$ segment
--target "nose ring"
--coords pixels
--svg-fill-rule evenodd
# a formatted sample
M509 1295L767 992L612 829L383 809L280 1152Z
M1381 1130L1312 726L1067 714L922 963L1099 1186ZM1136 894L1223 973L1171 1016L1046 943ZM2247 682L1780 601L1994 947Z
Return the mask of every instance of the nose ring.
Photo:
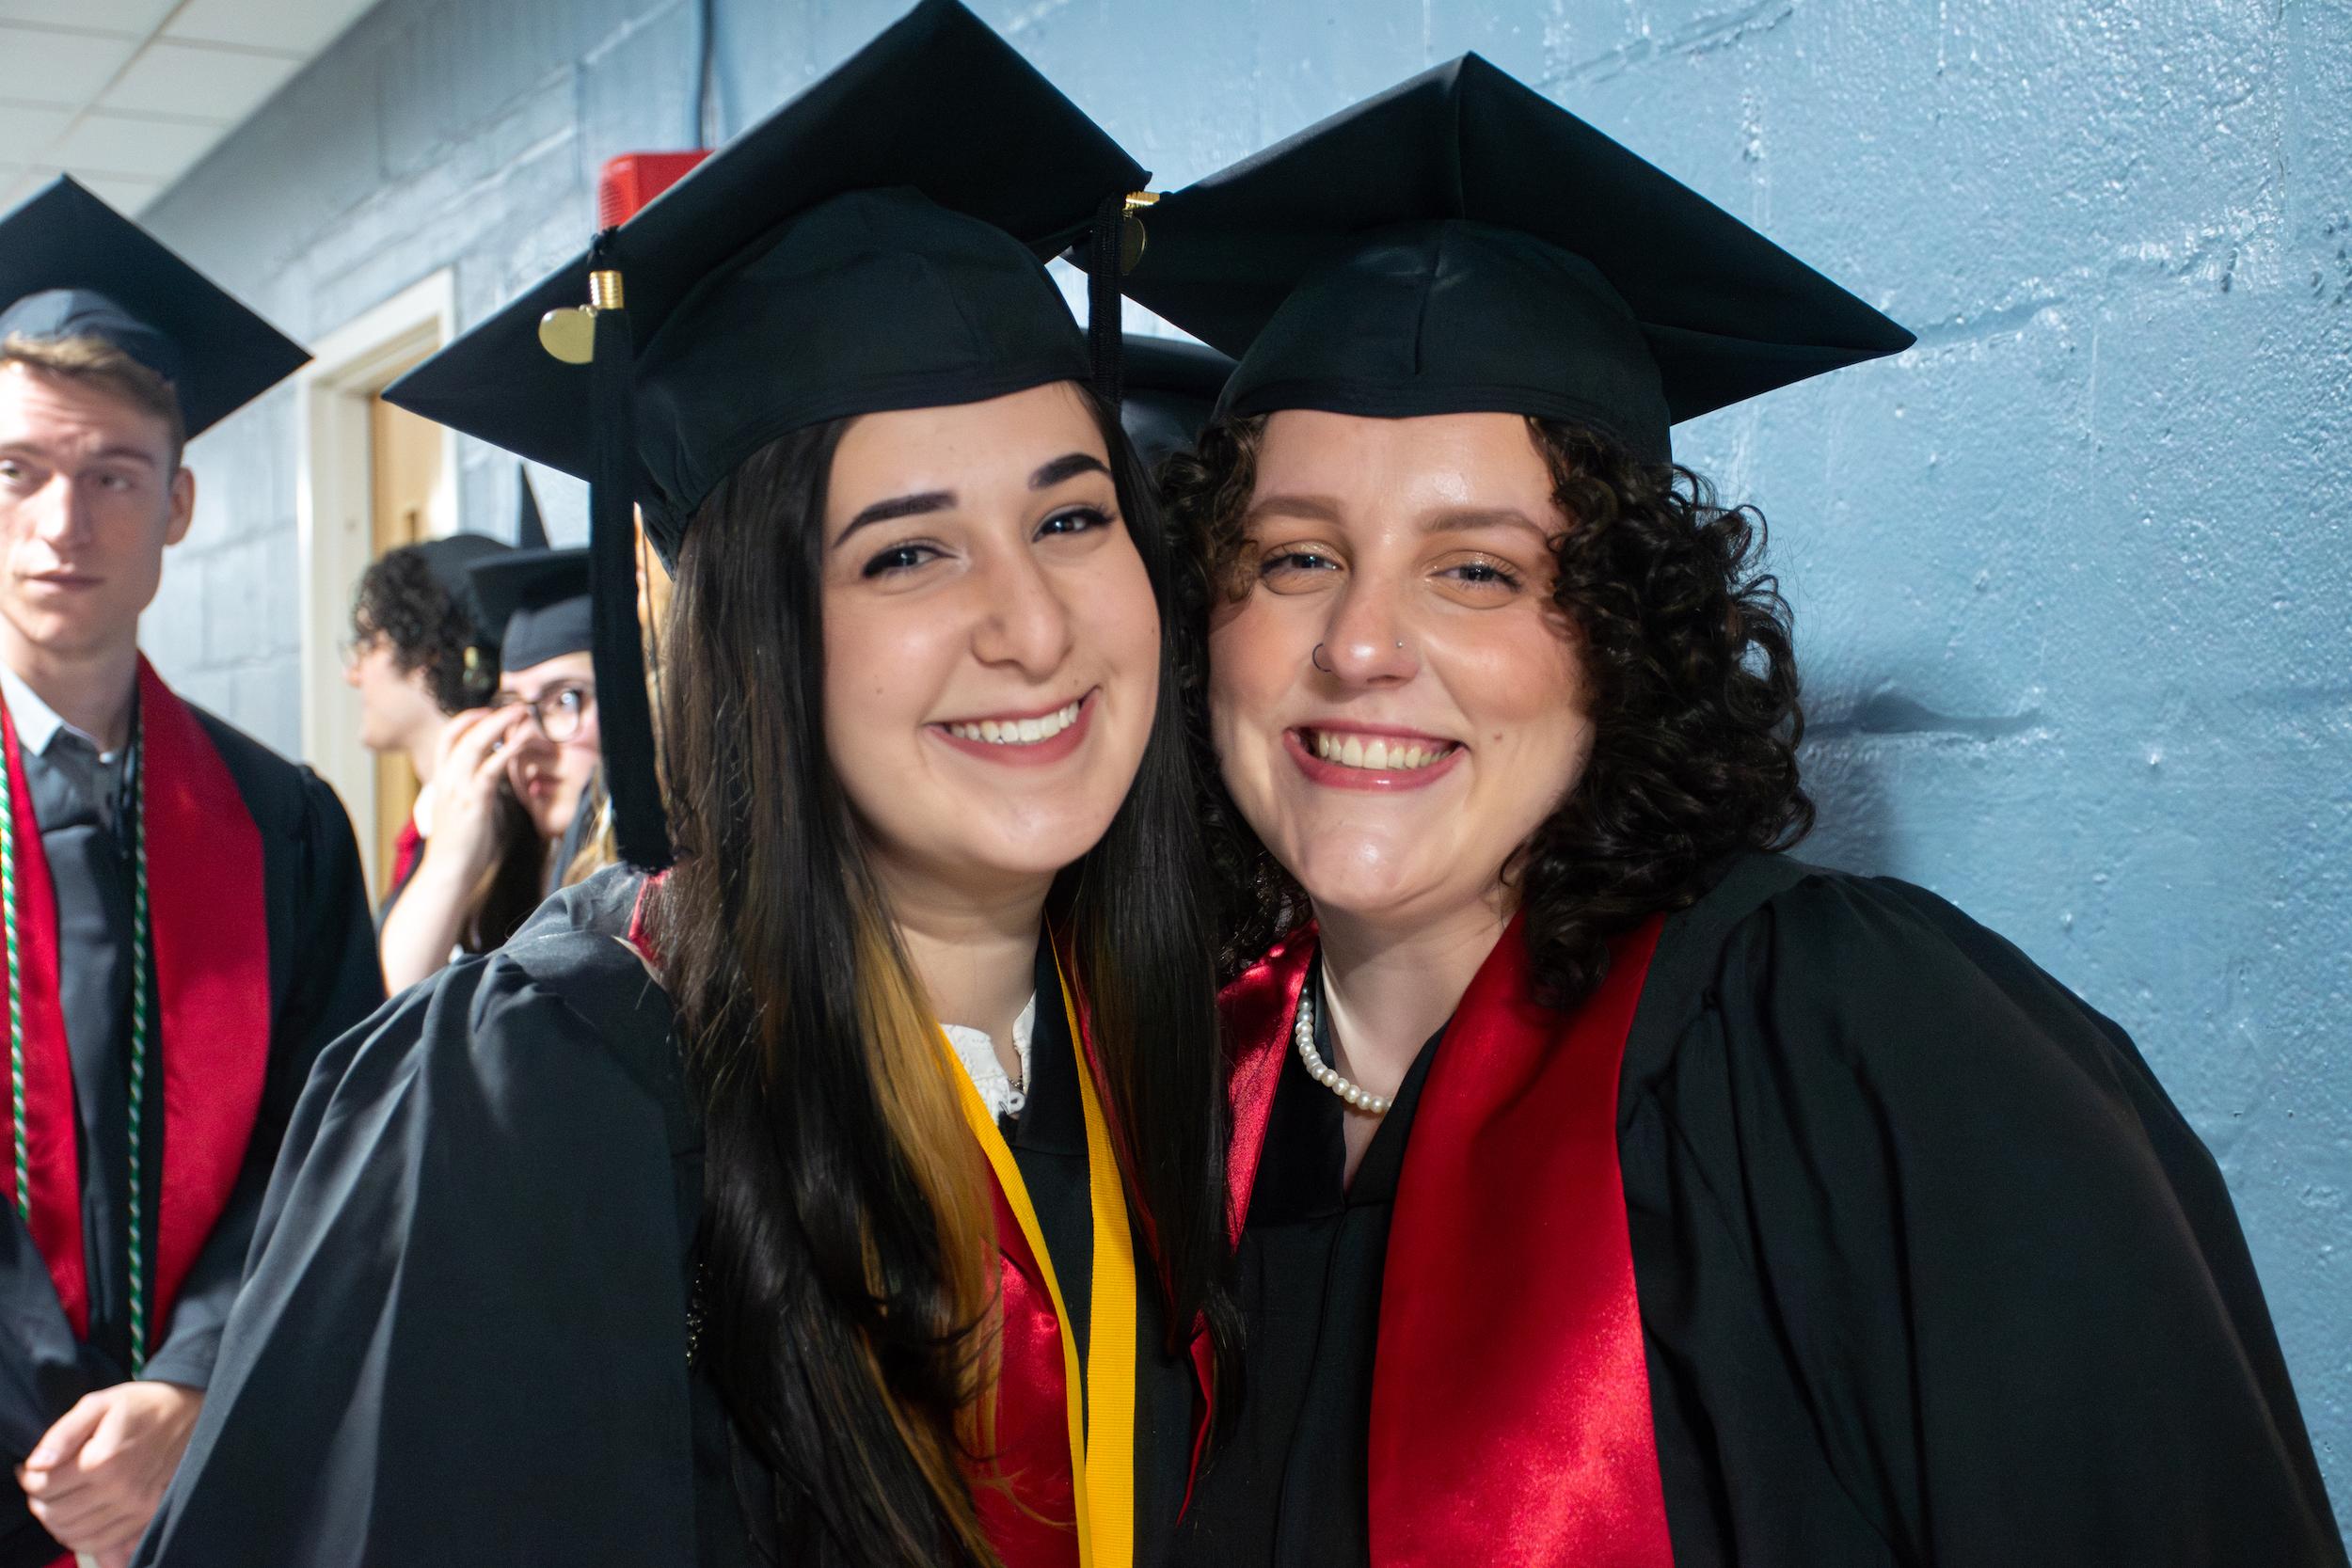
M1324 663L1322 657L1324 644L1319 641L1311 652L1311 664L1321 673L1336 673L1335 667Z

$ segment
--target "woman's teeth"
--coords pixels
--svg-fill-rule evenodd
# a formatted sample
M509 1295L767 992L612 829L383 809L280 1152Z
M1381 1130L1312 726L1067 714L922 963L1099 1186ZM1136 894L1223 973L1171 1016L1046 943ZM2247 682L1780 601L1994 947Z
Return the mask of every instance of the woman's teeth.
M960 738L1001 745L1033 745L1055 737L1075 722L1082 706L1082 699L1043 717L1009 721L986 720L970 723L958 723L946 726L950 733Z
M1453 743L1441 742L1426 745L1373 738L1367 742L1361 736L1339 736L1323 732L1310 732L1313 751L1320 759L1347 768L1384 771L1413 770L1436 764L1456 749Z

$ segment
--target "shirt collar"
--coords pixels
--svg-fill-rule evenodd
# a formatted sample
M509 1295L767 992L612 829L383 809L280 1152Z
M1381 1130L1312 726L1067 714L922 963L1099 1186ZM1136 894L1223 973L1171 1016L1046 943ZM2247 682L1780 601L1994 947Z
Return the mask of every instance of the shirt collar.
M1034 992L1014 1022L1013 1039L1021 1069L1021 1083L1017 1086L1008 1076L996 1055L993 1037L983 1031L961 1024L942 1023L942 1029L992 1117L1000 1118L1008 1114L1018 1115L1025 1106L1025 1090L1030 1081L1031 1045L1037 1010L1037 999Z
M72 734L103 758L106 750L91 736L63 719L12 669L0 661L0 697L4 697L23 749L38 755L45 755L60 732Z

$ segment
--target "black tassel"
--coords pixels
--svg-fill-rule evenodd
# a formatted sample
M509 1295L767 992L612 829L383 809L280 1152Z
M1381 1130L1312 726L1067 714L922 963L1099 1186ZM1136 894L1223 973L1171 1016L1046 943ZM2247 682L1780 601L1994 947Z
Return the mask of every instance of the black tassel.
M1126 197L1123 193L1106 198L1097 208L1089 242L1088 262L1089 336L1094 390L1107 406L1117 409L1122 398L1121 265L1123 226L1126 213Z
M634 510L638 456L633 420L633 340L626 309L607 305L595 314L591 414L596 451L591 491L591 584L594 611L593 655L605 776L619 854L629 863L650 873L667 868L674 861L662 800L637 605ZM591 270L617 270L611 229L600 234L592 252Z

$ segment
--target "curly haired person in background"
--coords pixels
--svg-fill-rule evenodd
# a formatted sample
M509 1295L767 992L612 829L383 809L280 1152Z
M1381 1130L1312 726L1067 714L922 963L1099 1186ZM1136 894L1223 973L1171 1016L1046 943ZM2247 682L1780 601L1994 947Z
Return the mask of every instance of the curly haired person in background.
M510 936L538 902L543 852L528 814L503 782L501 753L493 747L513 725L485 710L500 683L499 647L472 590L470 567L516 553L485 535L456 534L390 550L369 566L356 588L344 678L360 694L360 741L374 752L405 754L421 786L409 819L402 827L377 911L380 954L391 990L403 989L445 963L453 951L487 952ZM398 906L427 860L428 832L445 805L450 807L442 861L465 860L461 887L447 896L448 918L424 921L435 929L419 939L392 925ZM487 859L482 867L461 851L478 839Z

